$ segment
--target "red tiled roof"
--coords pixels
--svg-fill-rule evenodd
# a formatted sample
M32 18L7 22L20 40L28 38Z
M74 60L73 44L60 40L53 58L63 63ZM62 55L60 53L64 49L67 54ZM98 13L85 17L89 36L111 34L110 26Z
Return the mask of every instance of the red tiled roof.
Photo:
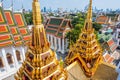
M4 25L0 25L0 34L10 33L10 32L8 28L8 26Z
M27 26L25 20L23 16L23 14L19 13L14 13L14 16L17 23L19 27L20 32L22 36L22 38L25 44L27 42L25 41L30 41L31 40L31 36L29 31L27 27L25 26Z
M29 31L26 26L26 23L22 14L23 13L15 13L13 16L13 13L9 10L2 11L4 10L0 7L0 47L2 47L12 45L14 44L16 46L22 45L24 40L25 44L27 42L25 41L30 41L31 37ZM19 29L20 29L20 33L19 30ZM17 28L19 27L21 28Z
M105 62L110 63L112 63L113 62L115 58L109 54L107 52L107 55L106 53L104 57L105 61Z
M20 13L14 13L14 16L17 23L19 27L25 27L26 25L23 19L23 15Z
M15 25L13 17L11 14L11 11L4 11L6 18L8 22L9 26Z
M110 54L106 54L104 57L105 61L106 61L111 57Z
M112 39L107 42L109 46L111 46L115 43L114 42Z
M11 35L10 30L8 26L4 15L4 12L1 6L0 9L0 47L2 47L12 45L14 44L12 34Z
M13 35L14 35L18 34L18 30L17 27L12 27L10 28Z
M112 57L106 62L111 63L114 61L114 58Z
M16 41L16 46L22 45L24 43L22 41L18 41L17 43Z
M16 41L20 41L21 40L21 36L19 35L15 36L14 37L15 42Z
M28 35L29 32L27 28L21 28L20 31L21 34L24 35Z
M16 24L15 19L13 15L12 11L8 10L5 10L4 12L8 23L10 27L9 27L13 36L15 43L15 44L13 45L18 46L22 45L23 42L22 41L21 35L20 35L18 26L16 25L17 23Z
M1 6L0 9L0 24L6 24L6 22L3 9L2 8Z
M109 47L112 52L117 48L117 44L115 44L115 43L112 38L111 40L107 41L107 43Z
M107 20L108 22L108 17L106 16L98 16L96 20L97 23L102 24L106 24Z
M13 44L13 41L9 41L1 43L0 42L0 47L8 46Z
M24 36L23 39L24 41L28 41L31 40L31 36L30 35L28 36Z

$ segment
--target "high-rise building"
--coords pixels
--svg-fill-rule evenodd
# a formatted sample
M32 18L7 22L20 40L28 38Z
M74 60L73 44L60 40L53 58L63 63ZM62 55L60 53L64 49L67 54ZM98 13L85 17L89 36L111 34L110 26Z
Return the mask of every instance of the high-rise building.
M32 35L32 42L29 46L26 54L26 58L25 61L24 61L22 66L19 70L15 76L15 79L18 80L66 80L67 76L66 77L66 72L59 64L59 63L55 57L55 55L54 51L51 50L50 47L49 43L46 38L46 35L43 24L42 25L41 17L40 6L38 0L33 0L33 6L32 4L33 10L33 23L34 23Z

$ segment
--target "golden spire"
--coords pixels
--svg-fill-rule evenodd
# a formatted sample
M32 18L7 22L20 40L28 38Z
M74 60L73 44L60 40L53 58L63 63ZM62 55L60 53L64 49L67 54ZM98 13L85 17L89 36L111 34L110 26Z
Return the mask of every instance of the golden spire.
M40 5L38 1L39 0L33 0L32 6L33 10L32 8L33 12L33 22L34 24L33 29L32 42L32 46L41 48L46 47L47 47L48 42L47 41L45 32L44 27L42 23L41 14L40 9Z
M88 22L92 22L92 0L90 0L88 11L87 16L87 20Z
M73 61L78 60L79 60L80 64L81 64L85 74L87 75L85 76L92 77L90 76L94 75L95 72L102 58L102 50L100 46L97 41L96 36L94 33L94 29L92 27L92 0L90 0L89 9L88 7L87 17L85 21L84 28L83 28L79 38L76 43L74 47L71 48L67 58L66 59L66 64L68 64L68 65L72 63Z
M25 61L24 61L22 66L19 70L15 76L15 80L59 80L64 77L64 80L68 79L67 78L67 75L63 69L61 67L59 70L59 65L57 60L54 54L56 54L50 49L48 41L46 40L46 36L45 32L44 27L41 21L42 21L41 18L40 6L38 0L33 0L33 6L32 4L33 10L33 21L34 23L32 35L32 45L29 46L27 51L26 53L26 57ZM55 73L57 74L54 74Z
M33 0L32 9L33 7L32 11L33 9L33 21L34 25L40 25L42 21L41 18L40 6L38 0Z
M87 14L87 19L86 17L84 28L87 30L92 28L92 0L90 0L89 6Z

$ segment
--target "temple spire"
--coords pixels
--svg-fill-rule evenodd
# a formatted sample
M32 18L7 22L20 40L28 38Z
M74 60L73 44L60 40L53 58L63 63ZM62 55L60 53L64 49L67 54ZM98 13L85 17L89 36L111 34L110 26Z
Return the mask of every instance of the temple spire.
M92 22L92 0L90 0L88 11L87 16L87 20L91 22Z
M43 24L42 25L41 13L40 9L40 5L38 1L39 0L33 0L32 6L33 10L32 8L33 12L33 25L34 23L33 29L32 42L32 46L42 48L43 49L44 48L48 48L48 44L47 46L48 43L46 37L46 35Z
M41 18L40 5L38 1L39 0L33 0L33 6L32 4L33 12L33 21L34 25L40 25L42 22Z
M90 0L89 5L89 7L87 13L87 19L86 17L84 28L87 30L92 28L92 0Z
M94 75L97 68L100 63L100 62L102 59L102 50L96 38L96 35L94 33L94 28L92 28L92 0L90 0L89 6L88 10L87 15L83 29L82 28L80 36L79 38L73 48L72 46L70 49L70 51L67 58L66 59L66 64L70 65L68 64L70 64L77 59L80 63L86 76L91 77Z
M38 0L33 0L33 6L32 4L33 10L33 21L34 23L32 33L32 44L30 44L26 53L26 58L24 62L23 63L22 67L20 68L15 76L15 80L67 80L67 74L65 70L59 65L59 63L56 58L55 55L54 50L53 52L50 48L49 42L47 41L45 32L44 27L41 21L42 21L41 18L40 6Z

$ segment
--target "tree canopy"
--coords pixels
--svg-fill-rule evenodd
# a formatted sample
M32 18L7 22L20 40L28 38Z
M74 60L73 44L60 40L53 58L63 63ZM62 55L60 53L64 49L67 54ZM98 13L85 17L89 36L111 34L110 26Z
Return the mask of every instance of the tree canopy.
M78 16L73 17L72 24L74 27L71 31L66 34L66 36L69 40L70 43L75 43L78 38L79 38L79 34L81 33L81 29L84 25L85 19L85 15L81 13L80 13L78 14L76 15Z
M28 12L30 13L24 13L24 16L27 23L29 25L33 24L32 17L33 19L32 14L32 12Z

